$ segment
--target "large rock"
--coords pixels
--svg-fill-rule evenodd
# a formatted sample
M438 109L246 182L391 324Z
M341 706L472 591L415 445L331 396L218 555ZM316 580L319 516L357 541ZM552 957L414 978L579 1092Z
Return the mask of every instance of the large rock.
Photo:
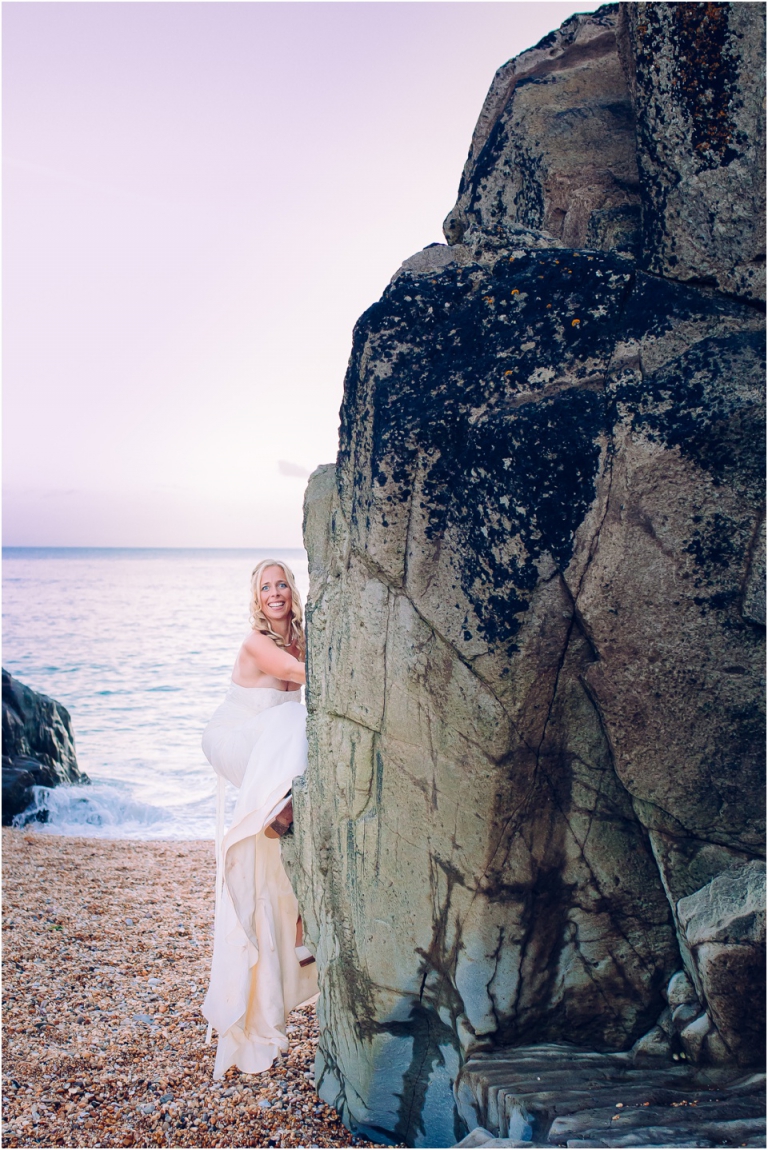
M760 538L763 525L763 320L751 302L676 277L649 275L630 253L650 251L649 223L637 232L633 106L619 61L615 8L573 20L498 76L477 130L447 246L434 245L405 262L380 300L357 323L345 387L337 466L316 472L307 493L305 535L310 563L308 634L310 762L295 798L297 838L286 853L321 973L318 1089L354 1130L414 1145L450 1146L467 1132L452 1089L465 1059L496 1048L562 1041L599 1051L631 1050L650 1059L698 1049L706 1062L756 1057L755 1043L730 1048L734 996L749 1004L756 993L747 967L731 961L732 983L695 965L681 909L691 895L763 853L764 643ZM696 1002L665 1005L663 990L684 966L696 981ZM581 159L573 166L557 127L578 98L573 137ZM541 162L525 168L535 140Z
M62 784L81 784L90 781L77 765L74 741L69 713L60 703L25 686L2 669L2 824L8 825L29 806L33 798L33 786L53 787Z

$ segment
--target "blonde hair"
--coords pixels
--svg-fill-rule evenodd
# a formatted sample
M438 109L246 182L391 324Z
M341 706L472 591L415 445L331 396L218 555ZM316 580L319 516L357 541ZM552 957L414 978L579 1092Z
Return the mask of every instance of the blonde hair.
M283 561L268 558L261 561L251 573L251 598L249 619L253 629L270 636L279 648L286 649L294 645L298 647L301 660L305 655L305 640L302 622L303 618L302 604L293 573ZM260 605L260 588L264 571L271 566L276 566L284 572L285 580L290 589L292 598L292 616L287 640L273 630Z

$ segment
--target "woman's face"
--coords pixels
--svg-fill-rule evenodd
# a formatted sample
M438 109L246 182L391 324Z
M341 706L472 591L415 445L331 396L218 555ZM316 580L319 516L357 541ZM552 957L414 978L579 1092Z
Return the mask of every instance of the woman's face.
M270 622L277 622L291 617L292 611L292 598L291 591L282 568L276 565L272 565L263 570L259 590L259 600L262 612Z

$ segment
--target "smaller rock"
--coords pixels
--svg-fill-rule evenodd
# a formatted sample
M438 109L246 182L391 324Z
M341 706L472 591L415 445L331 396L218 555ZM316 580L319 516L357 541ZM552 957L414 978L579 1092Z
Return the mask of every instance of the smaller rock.
M717 1050L722 1049L724 1062L733 1061L746 1065L758 1063L764 1056L765 1030L765 949L766 927L765 900L765 862L753 860L748 863L723 871L706 885L677 903L678 920L693 961L709 1015L717 1027L722 1043L714 1041L708 1057L714 1061Z
M67 709L52 699L38 693L21 683L3 669L2 674L2 791L2 825L10 825L17 816L21 816L35 801L34 787L50 788L62 784L87 784L90 780L78 769L70 717ZM43 805L35 812L39 818L44 818L45 812Z
M634 1065L643 1065L660 1059L669 1060L671 1053L671 1043L669 1037L660 1026L656 1025L645 1035L640 1038L633 1046L631 1052Z
M694 949L704 944L720 943L728 945L738 944L749 945L765 939L765 863L760 860L753 860L746 864L724 871L691 895L678 901L677 908L679 920L689 947Z
M678 1006L698 1001L697 993L686 971L682 970L674 974L670 980L666 992L667 1002L673 1011Z
M689 1059L694 1062L701 1062L703 1043L712 1028L711 1020L705 1012L681 1030L680 1037L683 1047Z
M482 1127L475 1127L463 1140L456 1144L456 1148L465 1148L465 1150L480 1150L480 1148L516 1148L529 1147L532 1143L515 1139L507 1139L495 1137L491 1132Z
M134 1021L140 1022L148 1024L152 1024L153 1020L152 1017L147 1014L143 1013L137 1013L133 1015Z
M673 1031L678 1034L682 1032L691 1022L699 1016L701 1011L699 1005L694 1003L683 1003L674 1009L672 1016Z
M676 1032L673 1023L673 1013L669 1006L666 1006L657 1020L657 1025L663 1030L665 1034L671 1038Z
M132 927L134 925L134 921L130 918L126 918L124 921L126 926Z

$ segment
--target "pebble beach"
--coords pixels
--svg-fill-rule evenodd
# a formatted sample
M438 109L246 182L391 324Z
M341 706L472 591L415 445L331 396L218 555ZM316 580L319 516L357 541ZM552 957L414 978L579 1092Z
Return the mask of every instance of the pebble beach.
M318 1032L313 1003L292 1013L287 1030L291 1045L287 1056L262 1075L246 1075L232 1068L219 1083L212 1079L215 1045L206 1045L206 1024L200 1010L206 989L212 942L215 859L212 842L120 841L62 837L31 831L3 829L3 1082L2 1139L4 1146L368 1147L376 1144L350 1134L331 1110L315 1094L313 1064Z

